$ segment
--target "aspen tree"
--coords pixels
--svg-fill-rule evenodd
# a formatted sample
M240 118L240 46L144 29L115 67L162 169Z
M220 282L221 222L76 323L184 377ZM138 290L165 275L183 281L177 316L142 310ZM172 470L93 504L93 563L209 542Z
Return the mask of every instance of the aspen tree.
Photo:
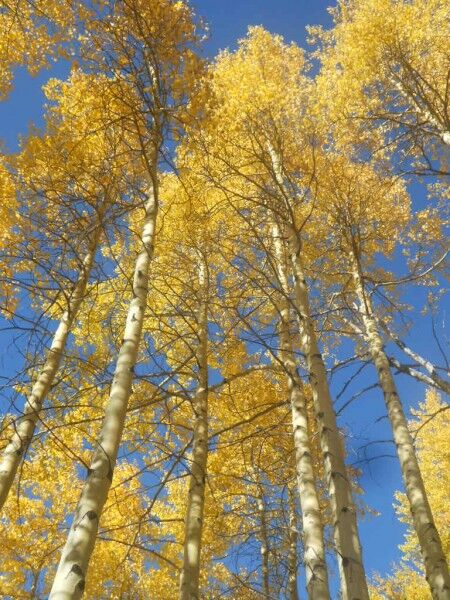
M202 253L198 252L197 268L198 272L198 283L199 305L197 318L198 340L197 360L198 364L198 381L193 400L193 408L195 419L192 447L192 460L190 471L188 497L185 521L184 555L180 583L180 600L188 600L199 598L199 579L201 563L201 546L204 512L207 458L208 454L208 294L209 290L207 261Z
M412 517L424 560L426 575L433 597L440 600L447 598L450 592L448 569L440 538L434 522L423 481L412 438L385 349L371 297L367 290L362 264L370 264L374 252L392 253L398 236L409 217L409 198L401 182L380 175L368 165L351 164L342 157L335 157L334 163L330 158L328 171L333 177L333 183L327 182L323 198L327 204L327 210L336 229L334 242L339 244L341 251L348 254L347 258L357 303L357 309L363 325L363 335L368 346L371 357L378 374L379 383L383 393L397 451L406 492L410 505ZM374 220L378 225L377 229L373 227Z
M292 487L288 485L287 487L289 516L289 543L288 566L288 596L289 600L299 600L298 589L297 570L298 572L297 545L298 540L296 507L295 500L294 491Z
M416 158L425 157L424 169L448 170L445 160L450 142L449 104L448 93L450 60L448 52L448 30L450 26L450 11L448 3L437 0L340 0L333 12L334 26L329 32L315 26L309 31L321 46L320 57L324 66L318 81L320 92L318 99L320 108L338 120L337 137L347 126L364 138L375 125L384 141L400 150L399 157L417 164ZM432 165L435 159L441 162L441 166Z
M324 599L329 598L328 579L325 550L323 526L312 461L313 459L309 437L306 407L302 383L297 373L297 367L293 351L290 308L290 292L286 269L285 259L286 253L283 247L283 238L279 227L275 223L271 226L277 264L278 278L280 282L282 298L282 305L280 309L280 359L287 375L296 453L296 466L303 527L304 559L306 574L306 584L309 598L313 599L317 598Z
M279 36L272 36L261 28L253 28L235 54L224 53L213 68L211 85L215 99L212 111L201 124L205 127L215 127L217 141L209 135L204 144L211 157L205 166L205 173L210 177L217 173L216 181L231 198L237 197L237 210L243 212L245 220L252 209L255 213L261 208L283 223L283 234L289 247L289 267L294 276L293 305L297 313L302 334L301 351L306 355L309 374L314 391L316 417L321 423L320 434L333 513L336 548L340 568L342 592L345 599L369 598L357 527L357 519L352 497L351 483L345 468L344 451L329 390L324 362L319 350L313 322L310 314L308 291L300 260L300 241L293 216L301 207L300 191L308 185L314 165L311 156L315 151L308 141L314 137L307 112L308 92L312 92L311 82L304 76L305 60L300 49L293 45L287 46ZM281 170L279 145L286 149L289 177ZM200 133L200 144L204 141Z
M357 256L353 256L354 266L353 275L355 290L359 305L359 310L365 329L365 335L374 364L377 370L380 384L385 400L387 412L392 428L395 443L402 473L403 480L411 511L414 527L418 537L425 568L426 575L434 600L447 600L450 596L450 579L448 567L439 534L434 521L416 454L413 441L404 411L384 348L384 344L378 328L371 300L365 290Z
M138 159L145 170L148 189L145 193L144 218L139 236L139 250L134 267L131 299L112 384L101 431L69 534L60 561L50 596L51 599L79 598L83 595L89 562L95 543L100 520L111 483L123 430L143 328L149 285L149 270L155 242L154 238L159 202L159 188L158 163L161 147L173 124L173 118L181 113L188 93L193 86L199 63L195 55L188 46L197 41L196 28L189 8L185 3L166 0L153 0L144 4L141 0L133 0L124 4L111 6L109 15L102 15L91 23L84 50L85 59L104 68L107 74L122 74L112 80L126 100L123 114L118 118L132 131L129 151L134 161ZM104 55L108 56L108 61L102 62ZM130 43L135 50L129 53Z
M252 470L253 475L256 480L256 500L258 527L258 535L260 543L261 564L262 580L262 596L267 599L271 598L271 591L269 575L270 568L269 555L270 550L269 543L267 525L266 508L263 488L259 479L259 474L254 470Z
M82 262L82 269L75 286L70 296L67 308L62 316L45 359L43 367L36 380L26 401L23 415L14 427L14 432L9 443L3 451L0 461L0 508L2 508L7 498L19 466L32 438L37 424L41 417L41 409L57 373L62 360L67 339L85 296L96 253L99 243L103 225L99 223L92 231L88 251Z
M157 176L155 172L153 187L149 190L144 209L145 213L141 234L142 246L136 260L133 279L133 297L130 303L123 339L119 354L100 436L67 540L63 551L49 598L61 599L66 598L81 598L85 587L85 579L90 557L94 547L99 521L111 484L124 424L128 401L131 391L134 369L136 363L140 344L149 284L149 267L153 251L158 199Z
M173 382L179 381L181 397L170 420L181 441L186 444L185 450L192 448L191 456L186 458L188 473L186 495L180 510L184 512L184 527L180 541L183 551L178 593L181 598L195 598L200 596L200 588L205 578L201 556L206 496L209 420L209 367L217 362L218 347L211 339L209 328L210 316L210 297L215 293L214 280L217 273L217 254L214 244L221 217L219 212L219 223L215 223L212 207L215 201L214 190L208 192L198 183L180 159L178 165L183 176L179 178L169 174L164 177L162 193L165 199L159 242L164 250L153 264L153 278L155 282L155 290L148 307L155 315L149 322L156 347L162 347L166 355L165 359L173 371ZM186 437L192 430L192 439ZM208 553L205 560L209 561Z
M362 558L362 551L358 533L356 509L352 497L351 483L345 464L344 448L341 440L328 383L325 365L318 344L310 309L309 296L301 258L301 240L294 223L288 223L285 229L288 247L288 252L294 279L294 287L295 307L300 328L301 348L305 355L312 389L316 417L320 425L320 439L333 516L334 537L340 573L343 598L368 598L368 591ZM282 167L276 150L270 145L269 150L276 182L281 190L285 189Z
M315 413L320 425L320 438L333 515L334 538L340 567L344 597L351 598L368 597L367 586L362 559L362 552L358 532L356 511L352 496L351 484L345 464L343 444L340 436L327 380L326 371L322 355L319 349L315 332L312 323L305 279L298 252L298 246L290 239L290 251L295 281L296 306L302 330L302 347L306 357L315 407Z
M54 312L59 321L41 368L37 373L21 416L16 424L9 443L3 451L0 461L0 508L4 505L18 468L28 448L38 423L42 417L42 408L62 363L68 340L88 291L88 285L95 263L95 256L106 233L106 217L111 218L110 208L120 197L124 167L122 159L118 159L118 136L101 127L100 106L93 90L100 83L91 77L84 79L75 74L63 86L53 81L45 87L47 97L56 103L47 113L47 132L41 136L31 135L23 146L22 151L15 161L17 186L24 198L28 197L29 206L23 208L21 217L23 233L31 246L30 232L39 222L36 212L42 214L46 235L55 252L64 256L65 245L69 248L69 259L72 253L70 235L75 236L82 248L76 252L85 254L71 258L77 273L72 289L68 289L66 304L61 304L60 313ZM91 120L89 124L84 121L82 112L72 113L72 107L82 93ZM99 130L91 132L95 122ZM61 155L66 155L66 160L61 162ZM82 202L83 210L76 208ZM18 263L18 270L25 268ZM66 268L71 267L66 259ZM86 82L92 87L87 89Z
M448 407L441 399L437 391L430 388L426 390L424 401L420 403L419 408L412 410L413 419L408 422L410 432L414 435L414 441L421 471L430 504L436 520L436 525L440 533L444 551L448 560L450 547L450 538L448 524L449 520L448 490L450 472L448 468L449 460L448 445L449 412ZM416 600L432 599L431 592L424 577L424 570L420 555L420 548L412 519L407 496L402 492L397 492L395 509L399 519L407 524L408 529L405 541L400 547L402 554L400 562L386 579L377 576L373 583L373 597L377 600L397 594Z

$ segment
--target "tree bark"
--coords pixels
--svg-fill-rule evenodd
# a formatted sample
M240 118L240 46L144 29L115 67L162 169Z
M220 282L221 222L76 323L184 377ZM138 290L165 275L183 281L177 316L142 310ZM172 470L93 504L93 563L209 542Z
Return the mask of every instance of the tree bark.
M99 439L87 477L61 557L50 595L51 600L61 600L78 599L82 597L90 558L94 548L101 515L110 488L125 420L128 402L132 392L132 381L140 344L149 285L149 267L153 253L154 235L158 204L157 178L155 173L145 208L145 217L141 239L142 247L135 264L133 283L133 298L130 302L125 329Z
M95 228L85 256L82 263L81 271L65 311L54 334L50 348L47 353L42 370L39 374L25 403L23 416L19 419L14 432L0 459L0 510L5 504L19 466L26 453L35 431L45 401L60 366L71 329L84 299L95 256L102 230L102 223L99 223Z
M204 261L200 258L199 269L199 290L201 297L198 315L198 384L193 403L193 407L195 415L191 472L189 482L188 502L186 512L183 566L181 570L179 600L196 600L200 599L199 585L201 562L201 549L205 496L205 490L208 448L208 304L207 300L208 286L207 268Z
M450 395L450 383L439 376L434 365L409 347L386 327L385 329L388 334L403 352L427 371L431 380L431 385L437 387L446 394ZM397 361L396 361L399 365L397 368L419 379L421 374L415 369L406 365L402 365Z
M302 351L305 355L312 389L314 408L320 431L320 441L333 516L333 527L335 547L337 554L341 585L342 600L370 600L362 557L362 553L357 524L356 510L353 502L351 484L346 468L344 446L338 427L328 383L324 361L320 352L310 310L308 290L300 257L301 243L294 222L286 225L286 232L290 259L294 280L294 307L298 316ZM285 200L289 201L289 194L285 188L282 168L277 151L269 144L269 152L275 180ZM289 211L292 216L292 206Z
M308 596L311 600L326 600L330 598L325 552L324 535L319 499L317 494L312 453L309 437L307 412L302 383L297 373L297 367L293 349L291 333L291 313L289 303L289 288L286 270L284 249L280 231L277 225L273 223L272 234L274 243L278 277L282 291L282 299L280 303L280 346L279 357L287 376L289 396L291 406L298 487L302 515L304 550L304 559L306 574L306 585Z
M305 355L311 383L315 412L320 432L320 440L333 515L334 539L338 560L343 600L368 600L369 596L362 556L362 552L358 531L356 511L352 496L351 482L345 464L344 442L338 429L336 416L328 383L324 361L319 349L316 335L310 312L309 297L300 257L300 246L296 233L292 230L289 234L290 257L293 269L296 306L301 332L301 347Z
M353 255L354 268L353 276L361 317L364 323L365 335L383 392L387 410L400 463L403 481L410 506L413 524L418 538L424 563L427 580L434 600L450 600L450 580L448 567L439 534L435 525L414 447L413 441L390 367L389 360L384 350L383 341L377 326L377 322L370 297L366 293L357 257Z
M259 533L261 558L262 578L262 586L263 598L270 599L269 557L269 547L266 516L266 510L263 490L257 474L256 469L252 469L255 479L257 490L257 508L259 523Z
M288 496L289 522L289 540L288 563L288 583L287 598L290 600L299 600L297 576L298 567L297 552L297 543L298 539L296 507L295 504L294 491L289 485L287 490Z

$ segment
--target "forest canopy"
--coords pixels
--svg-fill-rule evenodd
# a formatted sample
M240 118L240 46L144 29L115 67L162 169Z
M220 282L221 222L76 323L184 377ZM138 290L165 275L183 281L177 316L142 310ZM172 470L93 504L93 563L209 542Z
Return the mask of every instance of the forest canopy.
M448 201L450 166L450 4L444 0L338 0L322 23L311 22L303 45L255 23L230 49L209 51L214 26L200 17L194 0L0 0L0 103L10 103L18 78L44 77L43 99L32 95L26 100L40 118L23 128L14 143L0 146L0 335L2 339L0 449L0 597L5 599L238 600L450 600L450 461L449 410L450 376L445 328L448 269ZM374 557L384 553L397 559L381 572ZM0 138L5 138L10 124L0 118Z

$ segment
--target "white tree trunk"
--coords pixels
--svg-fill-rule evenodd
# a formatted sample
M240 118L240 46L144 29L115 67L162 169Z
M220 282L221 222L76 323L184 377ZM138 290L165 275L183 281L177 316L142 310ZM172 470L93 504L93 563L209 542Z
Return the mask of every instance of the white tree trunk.
M298 569L297 548L298 537L296 507L295 503L294 490L288 485L288 491L289 527L289 540L288 563L288 587L287 600L299 600L297 574Z
M90 240L87 252L83 260L80 274L65 311L54 334L50 348L47 353L42 370L39 374L25 403L23 416L19 418L13 434L0 459L0 508L2 508L7 498L22 459L26 452L34 434L44 402L53 383L60 366L70 331L84 299L102 229L101 222L95 229Z
M259 480L259 477L255 468L253 468L252 471L257 489L257 505L256 503L259 523L259 529L258 527L260 546L262 582L262 596L267 600L271 599L270 590L269 563L269 546L265 505L263 489Z
M448 567L439 534L436 528L416 455L413 441L390 367L389 361L384 349L383 341L379 332L370 297L366 294L356 257L353 275L360 313L364 324L366 338L384 396L388 415L392 428L394 440L399 458L403 481L410 506L413 523L419 542L425 567L426 577L434 600L450 600L450 580Z
M319 425L320 441L333 516L333 527L335 547L337 553L340 576L342 600L370 600L362 557L362 553L357 524L356 510L353 502L351 484L345 465L345 456L343 440L338 428L323 358L319 350L313 321L311 317L308 290L300 258L301 244L293 222L286 231L294 282L294 304L297 314L301 336L301 348L306 358L312 390L315 414ZM285 201L289 197L284 182L282 167L277 153L270 143L268 149L277 186L282 190Z
M132 381L140 344L149 285L149 268L153 252L155 226L158 206L156 180L156 175L145 208L145 217L141 240L142 248L136 260L133 281L133 296L129 307L125 329L99 439L87 477L61 557L50 595L51 600L61 600L78 599L82 597L90 558L94 548L101 515L110 488L125 420L128 402L132 392Z
M301 347L306 359L312 390L315 414L319 425L320 441L333 516L334 539L340 573L342 600L368 600L369 596L358 531L356 511L352 496L351 482L345 464L344 442L338 428L324 362L319 349L313 322L311 317L308 291L300 258L300 246L295 232L290 230L289 237L290 254L294 277L295 299L301 334Z
M424 381L429 385L437 387L446 394L450 395L450 383L439 376L435 367L431 362L427 360L407 346L403 341L386 329L388 334L403 351L408 356L415 362L422 367L429 373L429 377L426 375L421 378L422 373L406 365L401 365L398 361L394 361L397 363L399 370L403 371L420 380Z
M304 560L306 575L306 586L310 600L326 600L330 598L325 552L324 533L319 499L317 493L311 446L309 438L307 412L302 383L297 373L297 366L293 349L291 327L291 313L289 303L289 288L286 270L284 249L280 231L277 225L273 224L272 233L275 249L275 255L277 263L277 272L283 296L280 306L280 348L279 357L287 376L292 417L297 477L303 528Z
M198 385L193 402L193 408L195 415L191 472L189 480L188 502L186 512L183 566L181 570L179 600L200 600L199 584L201 563L201 548L203 524L208 446L208 304L207 300L208 286L207 267L201 258L199 266L199 292L201 297L198 315L198 337L199 343L197 352L198 368Z

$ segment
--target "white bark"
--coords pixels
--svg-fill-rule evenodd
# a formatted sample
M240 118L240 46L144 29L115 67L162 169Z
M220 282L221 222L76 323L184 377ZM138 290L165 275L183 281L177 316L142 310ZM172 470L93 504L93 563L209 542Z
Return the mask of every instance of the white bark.
M201 549L205 496L205 490L208 448L208 335L207 270L204 262L201 258L199 266L199 290L201 297L198 315L198 335L199 343L197 352L198 368L198 384L193 403L193 407L195 415L191 472L189 480L188 502L186 512L183 566L181 571L179 596L180 600L200 600L199 583L201 563Z
M50 348L47 353L42 369L34 383L30 394L26 401L23 416L19 419L14 432L0 459L0 508L2 508L7 498L18 469L31 441L38 422L41 418L42 407L52 385L61 363L70 331L84 299L103 225L98 224L92 235L87 252L83 260L80 273L67 307L54 334Z
M404 352L408 356L411 358L428 372L431 380L431 385L435 386L442 390L446 394L450 395L450 383L441 378L438 374L435 367L431 362L427 360L407 346L403 341L393 334L386 328L389 335ZM399 369L410 374L414 377L420 378L421 373L406 365L402 365L397 362ZM430 382L424 380L428 383Z
M362 556L362 551L358 532L356 511L352 496L351 482L345 464L344 442L338 428L324 362L319 349L313 322L311 317L308 291L299 254L300 249L296 235L292 230L289 237L290 253L294 276L296 306L301 332L301 347L306 358L312 390L315 413L319 425L320 441L333 516L334 539L340 573L342 600L368 600L369 596Z
M383 341L379 332L370 297L365 293L364 284L355 258L354 278L356 293L358 298L360 312L365 328L365 335L373 361L378 373L379 380L384 396L388 415L391 423L394 440L399 458L403 481L410 506L413 523L419 542L425 567L426 577L434 600L450 600L450 580L448 567L439 534L436 528L416 455L413 441L390 367L389 361L384 349Z
M320 441L333 516L333 528L335 547L337 554L341 585L342 600L369 600L369 595L363 562L358 530L356 510L353 502L351 484L345 465L345 456L343 440L338 428L324 362L320 352L310 310L308 290L301 262L300 253L301 248L300 241L294 226L290 224L286 229L290 260L294 277L294 306L297 313L301 335L301 348L306 358L312 390L315 414L319 425ZM279 158L274 148L269 145L269 152L277 185L286 199L290 196L285 189L282 168Z
M257 488L257 509L259 524L258 532L259 534L261 561L262 583L262 596L268 600L271 598L270 591L269 566L269 547L265 504L263 491L256 469L252 468L252 472Z
M288 600L299 600L297 574L298 569L297 550L298 535L297 528L297 521L294 491L289 485L288 490L289 527L289 540L288 563L288 585L287 596Z
M448 131L446 131L441 134L442 139L445 144L450 146L450 132Z
M316 488L312 452L309 437L307 412L302 383L297 373L297 367L292 344L290 319L289 290L282 240L278 226L273 224L272 233L275 249L278 277L282 289L283 297L280 308L280 360L287 375L290 405L291 405L297 477L303 528L304 560L306 575L306 586L310 600L326 600L330 598L326 560L323 526L320 509L320 504Z
M63 550L50 595L51 600L74 600L82 597L90 558L93 551L102 511L110 488L125 420L128 402L132 392L132 381L141 338L149 284L149 268L153 252L154 235L158 204L155 174L153 186L145 206L145 218L141 240L142 248L136 260L133 281L133 296L129 307L122 344L120 349L97 448L94 454L66 543Z

